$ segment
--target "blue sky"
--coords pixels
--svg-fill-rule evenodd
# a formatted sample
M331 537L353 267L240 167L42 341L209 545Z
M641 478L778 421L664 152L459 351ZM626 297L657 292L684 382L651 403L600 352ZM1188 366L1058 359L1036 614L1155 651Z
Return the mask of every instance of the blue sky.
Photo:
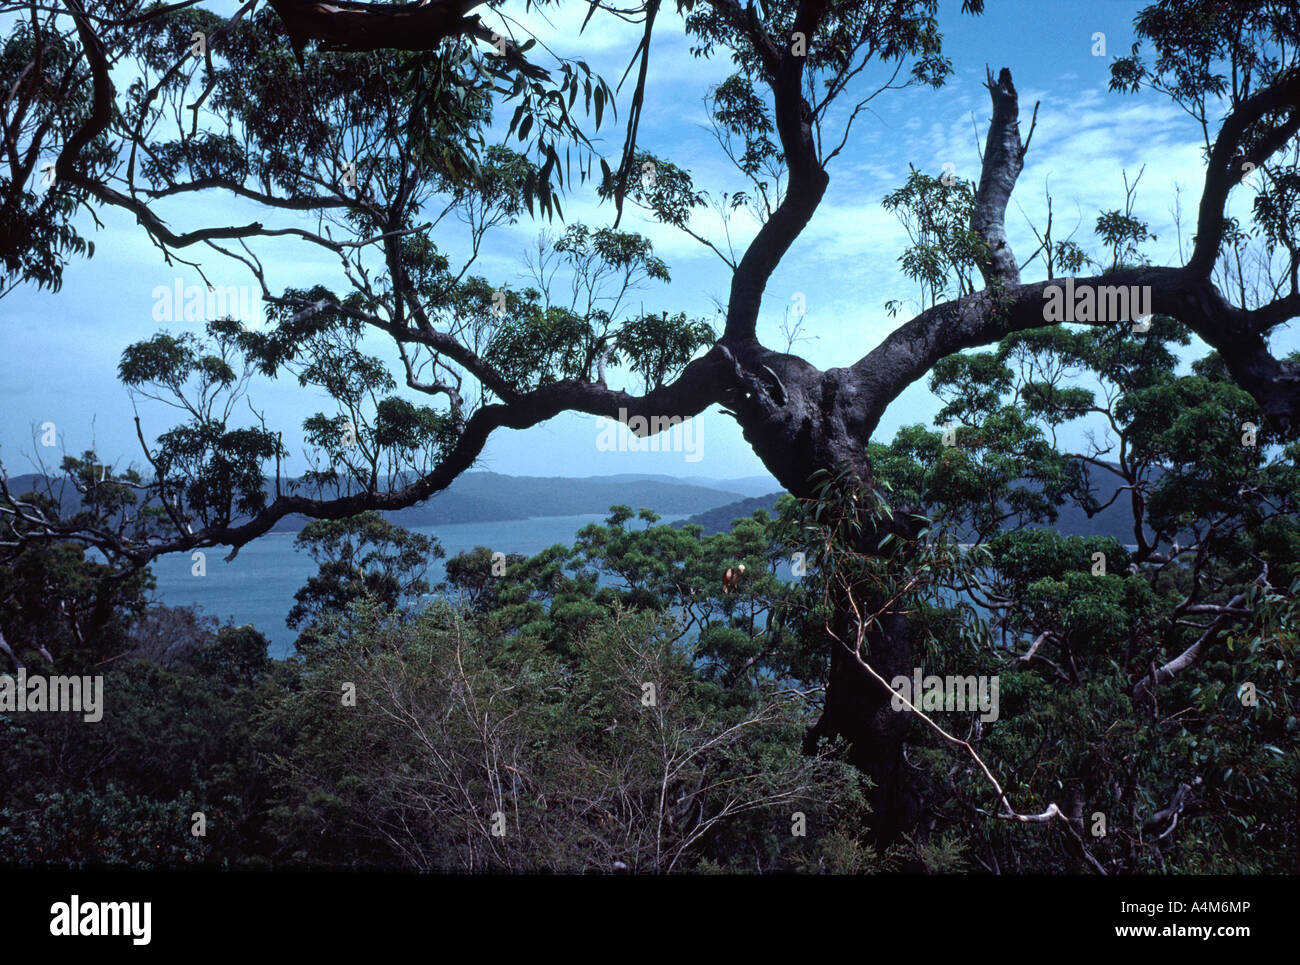
M1037 129L1007 218L1011 245L1023 261L1036 246L1028 224L1046 219L1045 188L1052 190L1058 237L1077 224L1076 240L1096 252L1091 229L1099 209L1123 207L1122 171L1145 167L1136 208L1159 238L1148 251L1156 263L1181 263L1172 210L1181 189L1184 247L1202 180L1200 130L1180 108L1156 94L1109 94L1107 63L1132 44L1131 23L1140 4L1110 0L1079 3L989 0L983 17L960 16L960 0L941 6L946 52L956 71L945 88L887 92L855 125L846 149L830 164L831 183L820 210L770 281L758 329L767 345L785 347L778 330L787 307L800 295L808 308L798 352L820 367L851 365L911 313L892 318L883 306L891 299L916 299L916 287L897 270L906 235L880 199L905 181L909 165L937 175L950 163L958 176L975 179L989 111L984 69L1009 67L1020 95L1023 135L1035 101L1040 101ZM0 456L11 474L32 471L33 427L53 421L61 446L74 453L93 446L119 465L141 462L128 392L114 378L121 350L160 328L151 315L155 287L198 283L197 273L168 265L130 217L108 209L102 230L82 226L97 244L95 257L70 263L59 294L20 289L0 301L8 351L0 356ZM580 476L635 472L731 477L764 474L733 421L714 409L699 417L693 453L599 451L595 418L568 414L525 432L503 431L492 438L478 467L511 474ZM644 147L690 170L698 186L717 192L745 187L708 132L703 99L709 88L732 72L728 61L694 59L676 17L664 16L652 53L641 141ZM713 299L726 296L729 270L715 254L675 229L655 224L629 209L621 227L647 234L672 271L672 284L648 286L636 298L650 310L714 316ZM557 53L582 56L613 84L621 75L639 30L598 14L578 37L585 5L574 3L544 25L535 14L526 20ZM300 243L272 241L258 245L273 287L340 284L337 263ZM522 254L549 225L525 219L491 235L474 271L500 284L524 286ZM299 454L301 420L330 402L286 382L254 382L251 397ZM266 219L266 214L239 201L215 197L161 212L178 228ZM939 403L922 383L910 387L890 408L875 437L887 441L901 425L932 422ZM564 199L565 218L599 228L614 216L587 187L574 187ZM195 252L216 284L247 284L248 277L214 252ZM144 402L140 409L148 439L167 427L170 410ZM465 250L465 236L439 226L435 239L455 261ZM601 145L613 163L624 125L603 125ZM718 225L705 213L692 227L719 241ZM731 226L738 252L757 226ZM1093 56L1094 33L1104 33L1108 56ZM1042 277L1037 264L1026 271L1026 281ZM286 468L299 472L305 464L297 457Z

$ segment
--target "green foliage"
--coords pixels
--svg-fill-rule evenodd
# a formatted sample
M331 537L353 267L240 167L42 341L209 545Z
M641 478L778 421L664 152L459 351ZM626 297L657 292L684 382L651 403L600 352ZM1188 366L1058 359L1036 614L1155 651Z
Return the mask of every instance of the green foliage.
M147 610L147 593L154 585L148 571L128 570L124 572L72 541L47 541L24 546L20 552L6 556L0 570L0 630L18 662L71 661L73 666L107 659L123 651L133 623Z
M706 321L688 319L684 312L669 316L666 312L661 315L649 315L628 320L620 329L615 340L617 352L610 360L616 364L626 359L632 371L640 376L647 391L659 388L676 377L697 352L712 346L719 335Z
M880 9L846 0L829 3L827 14L813 35L807 38L807 63L805 70L825 84L850 64L873 58L887 63L914 58L906 71L914 81L939 88L951 71L951 66L941 53L941 36L935 16L939 4L933 0L888 2ZM686 20L686 30L695 42L692 52L697 56L705 55L720 46L734 57L740 74L752 83L762 76L765 68L754 46L743 39L744 22L708 4L692 7ZM791 37L798 4L778 1L755 9L752 15L772 37ZM983 3L963 3L963 11L979 12Z
M306 551L320 568L298 592L286 622L292 628L302 628L298 649L310 645L330 615L345 613L352 602L364 600L391 611L413 602L430 589L424 575L430 561L445 555L438 541L387 522L379 513L367 512L337 520L311 520L295 538L295 549Z
M71 256L94 256L94 243L83 236L73 221L90 196L55 169L63 148L93 113L94 92L90 74L78 66L82 54L75 34L39 28L35 14L30 18L19 15L11 18L0 46L0 85L6 92L4 109L7 162L0 171L0 260L5 276L0 296L24 281L55 292L61 289L64 268ZM118 154L106 135L97 135L69 165L77 174L102 178L113 168Z
M774 697L771 687L757 689L741 704L723 702L718 688L701 681L660 617L615 611L593 623L576 639L573 663L537 648L501 648L453 610L434 605L399 634L371 612L356 609L356 646L321 646L304 665L304 686L277 703L266 721L278 733L294 735L278 765L280 802L272 812L279 835L296 843L298 861L369 865L393 862L425 870L611 870L617 861L637 871L683 871L702 861L752 866L756 852L764 870L790 867L790 811L805 811L814 827L842 818L820 803L835 796L843 768L797 751L798 706ZM341 708L334 681L354 681L359 697L356 709ZM506 823L503 837L490 834L494 814ZM654 684L653 703L645 703L646 682Z
M1238 105L1268 86L1284 82L1300 65L1293 39L1300 24L1300 15L1294 5L1251 0L1226 4L1217 0L1164 0L1146 5L1135 19L1136 42L1128 54L1112 61L1110 89L1130 94L1147 88L1165 94L1197 120L1208 125L1216 123L1215 113L1223 103ZM1239 252L1243 241L1260 236L1270 257L1277 248L1292 249L1297 180L1300 176L1294 154L1282 150L1272 156L1271 142L1284 143L1289 136L1285 112L1267 111L1241 133L1242 154L1231 160L1227 174L1235 186L1254 169L1244 162L1253 157L1261 171L1252 205L1253 225L1243 232L1232 218L1224 218L1225 240ZM1106 227L1120 235L1129 229L1112 218Z
M510 318L500 326L485 353L485 360L511 384L520 388L529 388L581 376L589 365L590 349L595 333L591 323L581 315L562 307L543 308L534 307L527 312Z
M7 750L0 767L0 862L8 865L74 867L129 866L139 868L263 863L273 852L273 842L263 836L265 782L252 729L259 689L278 677L276 688L291 685L266 657L267 640L249 626L196 634L173 658L171 670L150 659L133 659L130 648L108 667L72 654L53 670L30 667L29 672L103 674L104 713L100 721L88 724L77 714L0 714L0 738ZM206 836L191 835L195 811L205 815ZM140 641L133 629L126 646Z
M911 168L905 186L886 195L882 202L883 208L896 214L904 226L912 243L900 258L904 274L921 285L923 308L936 304L947 295L955 280L955 295L964 295L973 290L972 270L988 258L987 247L982 238L969 227L974 210L975 185L971 182L955 178L950 173L936 178Z
M934 833L958 830L985 867L1020 870L1104 867L1127 871L1242 873L1284 869L1294 830L1267 817L1294 809L1296 759L1285 736L1297 693L1294 675L1294 543L1298 525L1293 445L1261 428L1250 445L1242 423L1259 420L1248 396L1229 382L1216 355L1203 358L1181 375L1171 346L1188 344L1183 327L1158 316L1141 340L1120 329L1059 327L1011 336L994 351L953 357L936 368L932 385L948 402L940 418L960 421L947 447L919 427L902 431L890 446L873 446L873 465L906 502L934 511L937 523L967 520L963 535L988 550L987 562L969 589L993 631L975 663L943 621L932 624L924 611L913 617L913 635L927 632L926 673L997 673L1001 683L1001 716L977 730L976 748L1021 813L1040 813L1053 802L1066 814L1073 832L1037 836L987 816L991 788L982 773L962 763L932 731L914 724L909 738L940 818ZM1022 527L1025 522L1049 519L1067 501L1092 514L1119 499L1132 507L1136 545ZM1100 420L1104 435L1076 454L1045 443L1057 427L1082 419ZM1188 653L1187 664L1149 685L1160 666ZM971 725L946 713L939 721L958 734ZM1094 837L1092 814L1105 815L1107 835ZM1152 816L1177 806L1177 820ZM1251 843L1256 831L1270 844ZM1264 694L1252 705L1242 695Z
M62 463L80 501L62 520L50 493L23 501L47 519L10 515L19 544L0 568L0 630L13 665L103 672L112 712L94 728L66 715L0 717L0 861L39 865L392 867L428 871L958 871L1273 872L1292 869L1296 799L1300 554L1298 442L1269 428L1214 354L1181 368L1188 330L1163 316L1139 339L1123 324L1018 331L992 349L945 358L932 372L943 432L910 425L850 466L819 469L811 493L708 536L622 505L567 546L501 558L482 546L447 562L444 600L430 600L425 568L441 548L373 513L309 523L296 541L319 565L289 616L302 633L291 661L269 661L263 635L149 604L150 578L118 538L235 524L279 494L280 435L233 417L251 374L292 377L332 399L303 425L315 451L307 485L374 492L444 460L476 407L566 380L604 381L606 365L625 365L651 390L665 385L717 337L703 320L628 310L632 290L670 277L646 237L573 223L538 246L535 286L516 291L453 267L422 220L441 205L470 227L474 257L484 230L534 212L561 213L554 189L572 174L559 142L590 148L573 115L579 93L600 128L613 93L578 60L547 74L516 49L494 57L460 41L422 52L287 50L273 10L255 11L200 70L173 70L193 31L217 28L215 13L186 8L110 31L114 54L129 39L144 66L113 110L114 132L191 104L201 83L211 128L147 138L132 192L159 199L209 185L327 214L315 243L338 254L369 238L384 255L376 270L346 258L353 291L290 287L265 299L266 331L215 318L201 335L160 333L125 350L118 374L132 392L185 413L148 454L158 479L110 471L91 451ZM912 654L928 674L996 677L1001 692L997 719L947 709L906 722L906 772L918 785L922 821L894 848L871 847L870 788L841 743L800 749L822 707L828 647L844 644L869 666L882 623L899 620ZM711 92L708 112L725 150L757 191L710 196L684 167L641 149L601 173L601 194L632 198L662 222L686 229L700 207L770 216L785 165L763 76L771 58L741 35L752 26L789 39L799 5L773 1L731 16L724 4L682 8L696 54L732 50L736 71ZM1286 4L1164 0L1140 12L1136 47L1111 65L1114 89L1160 88L1207 126L1216 97L1238 103L1296 69L1296 12ZM803 91L813 123L823 119L842 82L873 59L897 63L911 82L940 86L948 73L932 2L835 3L807 43ZM926 305L971 292L988 252L971 227L975 184L916 171L883 201L910 234L900 263ZM43 194L0 181L5 270L57 289L66 257L91 249L68 225L86 197L60 180ZM0 49L0 80L61 143L88 116L91 88L81 78L55 98L23 78L38 39L20 22ZM1300 176L1290 159L1266 167L1248 228L1225 222L1226 244L1293 251ZM1042 238L1052 269L1142 266L1151 230L1127 203L1096 218L1097 256L1070 240ZM1091 517L1111 505L1132 509L1132 542L1043 530L1068 506ZM364 344L371 329L397 339L406 386ZM1286 132L1272 111L1243 133L1247 155ZM41 56L70 77L77 46L55 34ZM62 538L107 521L114 527L91 557ZM520 149L486 143L494 108L514 104L505 136ZM114 160L104 136L75 162L94 175ZM936 728L968 742L1007 792L999 800L984 771ZM1063 450L1057 431L1098 429L1078 453ZM1059 811L1047 824L1000 820L1009 805L1026 814ZM209 838L188 835L194 810L210 815ZM547 282L560 266L572 294ZM482 391L461 395L467 369ZM438 399L417 406L406 387Z
M123 867L137 869L190 866L202 861L202 841L189 833L193 801L187 796L166 803L141 797L131 797L110 782L102 792L84 791L41 793L34 797L31 810L19 811L10 808L0 809L0 863L10 867L51 866L72 869L91 867Z

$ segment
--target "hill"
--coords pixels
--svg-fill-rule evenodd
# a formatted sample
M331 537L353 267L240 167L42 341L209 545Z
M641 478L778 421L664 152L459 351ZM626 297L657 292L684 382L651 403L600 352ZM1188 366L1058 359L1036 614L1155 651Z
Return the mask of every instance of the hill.
M1049 528L1066 535L1087 536L1111 536L1123 545L1131 545L1135 542L1131 507L1127 499L1122 496L1090 519L1077 505L1069 504L1060 507L1057 522L1049 525L1037 524L1034 528ZM745 499L698 513L673 525L679 527L687 525L701 525L705 535L728 531L736 519L749 517L760 508L772 512L781 492L775 492L762 496ZM1099 491L1105 492L1104 502L1114 493L1113 489L1106 491L1099 486ZM1103 482L1094 475L1094 482Z
M760 509L772 512L775 505L782 491L742 500L696 514L673 525L679 528L686 525L702 525L704 535L729 531L734 521L743 518L747 518Z
M409 527L455 523L521 520L535 517L562 516L606 513L612 505L625 504L636 510L645 507L663 515L705 512L737 501L744 492L681 482L671 477L524 477L485 472L468 472L457 478L448 489L415 506L383 514L396 524ZM62 480L53 480L66 514L80 507L79 495L71 485L60 485ZM10 488L16 495L35 489L40 477L32 474L10 478ZM297 515L284 518L272 530L278 532L295 532L303 527L306 518Z

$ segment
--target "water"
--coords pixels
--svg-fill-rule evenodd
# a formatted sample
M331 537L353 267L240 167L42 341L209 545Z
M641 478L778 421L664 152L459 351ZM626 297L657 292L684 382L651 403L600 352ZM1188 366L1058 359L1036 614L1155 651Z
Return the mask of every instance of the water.
M170 606L197 605L204 613L238 625L251 624L271 640L270 655L278 659L290 655L297 632L286 628L285 620L293 604L294 594L318 569L308 554L294 550L295 533L270 533L243 547L233 562L225 563L226 547L206 549L206 576L192 575L193 561L188 553L169 554L158 558L151 566L157 583L156 598ZM577 532L589 523L603 523L606 513L569 516L541 517L523 520L466 523L410 528L414 531L437 538L449 558L480 545L506 553L520 553L531 556L556 544L572 545ZM445 560L433 560L425 577L432 587L445 577ZM687 517L682 515L664 515L657 525L665 525Z
M207 614L238 625L251 623L271 640L270 655L278 659L290 655L298 632L288 629L284 622L294 602L293 595L318 569L307 553L294 551L294 533L269 533L244 547L233 562L225 563L225 547L206 549L206 576L192 576L192 562L188 554L171 554L160 557L151 565L157 584L156 597L170 606L197 605ZM572 545L577 532L590 523L603 523L606 513L566 516L540 517L524 520L464 523L411 528L415 531L438 539L449 558L480 545L506 553L520 553L531 556L556 544ZM432 587L445 577L445 559L432 561L425 578ZM777 575L784 580L792 579L788 560L778 566ZM683 515L664 515L657 525L667 525L687 517ZM644 526L639 521L629 521L628 526Z

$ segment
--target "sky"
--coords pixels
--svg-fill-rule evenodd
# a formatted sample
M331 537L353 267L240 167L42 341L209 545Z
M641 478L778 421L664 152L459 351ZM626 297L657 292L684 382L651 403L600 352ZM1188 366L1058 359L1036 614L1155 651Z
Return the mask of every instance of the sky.
M909 165L936 176L946 171L975 180L990 111L984 71L1008 67L1019 93L1022 137L1038 101L1037 126L1007 217L1010 243L1022 261L1037 247L1029 224L1043 225L1050 188L1058 238L1077 226L1075 241L1099 254L1092 228L1099 211L1124 206L1123 170L1131 177L1144 168L1136 208L1158 239L1147 251L1155 263L1182 263L1173 209L1181 197L1183 254L1203 177L1201 130L1177 105L1157 94L1124 95L1107 92L1109 61L1130 48L1137 2L990 0L982 17L960 15L960 0L943 0L939 17L954 74L940 91L924 87L884 93L857 122L842 153L829 164L830 184L819 210L771 279L759 318L759 337L774 349L786 347L780 328L790 306L807 306L797 351L820 368L851 365L914 312L917 289L898 269L907 234L880 200L906 180ZM116 466L142 465L132 401L115 374L123 348L164 328L179 334L187 325L155 322L155 288L199 284L197 272L169 264L129 215L101 210L102 228L83 218L82 232L96 242L95 256L70 262L58 294L21 287L0 301L6 351L0 354L0 456L10 475L32 471L36 457L56 464L60 449L75 454L92 447ZM733 420L714 407L658 451L638 452L599 443L610 436L593 416L565 414L526 431L501 430L492 437L476 467L514 475L583 476L635 472L726 478L766 474ZM726 58L694 59L678 18L663 15L652 49L640 145L690 171L697 185L717 194L747 187L709 133L703 97L734 69ZM672 283L648 285L634 297L645 309L715 318L714 302L729 290L729 267L702 244L629 208L620 227L647 235L672 272ZM543 23L536 13L521 18L559 55L580 56L615 85L639 39L639 28L598 14L579 35L586 4L569 3ZM303 390L291 379L253 381L249 398L283 434L294 456L285 469L302 471L301 420L331 405L321 394ZM543 230L558 232L564 225L524 219L490 234L473 272L516 289L528 284L522 257ZM272 288L340 283L334 256L300 242L273 240L258 244ZM159 210L175 229L267 219L266 212L233 198L215 196ZM904 424L932 424L940 404L923 382L912 385L892 404L873 438L886 442ZM613 223L613 206L599 203L589 185L571 188L563 198L564 219L594 228ZM249 284L245 270L214 252L190 251L217 285ZM592 138L614 167L617 162L624 120L622 112ZM143 400L138 412L150 440L171 425L172 410ZM439 225L433 238L455 263L467 254L465 233ZM723 240L717 220L704 211L691 226L712 240ZM738 253L758 226L732 223L731 232ZM55 424L57 448L39 445L44 424ZM892 298L912 302L896 319L884 307ZM1037 263L1025 272L1026 282L1044 277ZM1097 56L1098 34L1104 35L1105 56ZM208 3L217 12L235 5Z

